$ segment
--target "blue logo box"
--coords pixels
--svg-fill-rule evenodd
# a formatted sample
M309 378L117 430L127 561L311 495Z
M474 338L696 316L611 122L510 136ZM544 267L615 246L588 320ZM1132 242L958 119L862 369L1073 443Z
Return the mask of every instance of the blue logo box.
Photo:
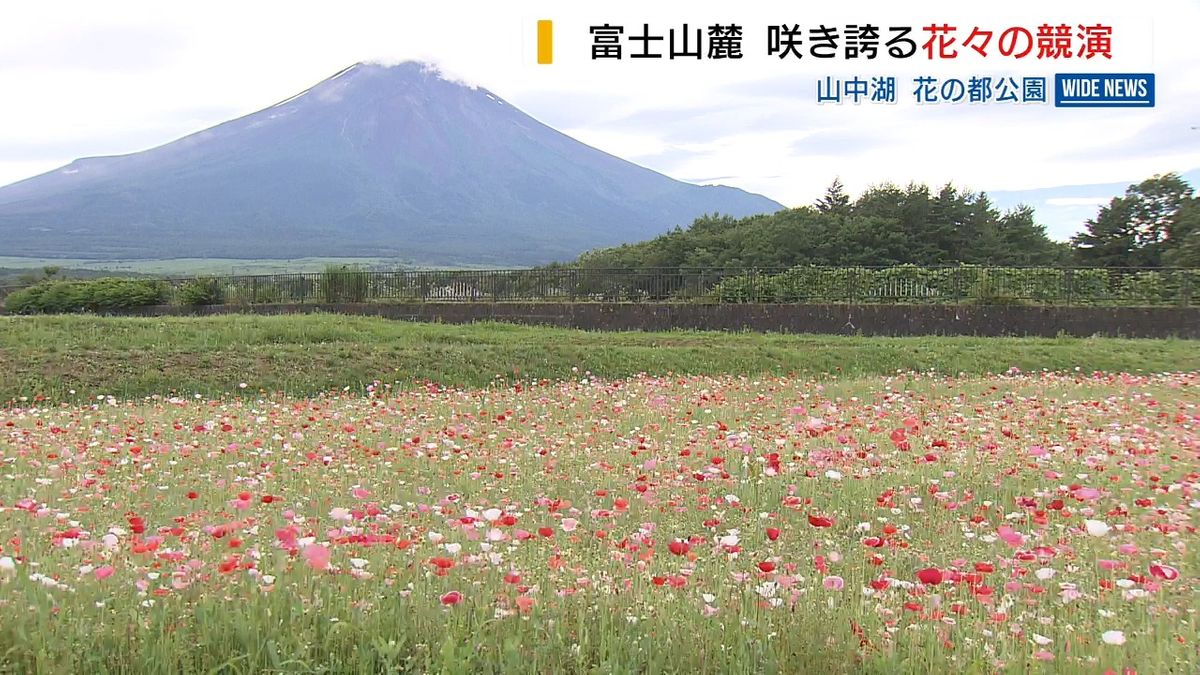
M1150 73L1116 74L1060 74L1055 74L1055 106L1084 108L1115 107L1127 108L1136 107L1155 107L1155 75Z

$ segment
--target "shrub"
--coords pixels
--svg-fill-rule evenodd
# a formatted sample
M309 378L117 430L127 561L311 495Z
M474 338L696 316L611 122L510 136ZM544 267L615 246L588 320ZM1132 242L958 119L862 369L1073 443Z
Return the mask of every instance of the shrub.
M252 302L256 304L268 304L279 303L283 301L283 290L276 284L264 281L260 281L251 285L251 290Z
M195 278L187 281L178 288L177 296L180 304L190 306L216 305L225 303L225 288L221 280L216 278Z
M1100 268L1086 269L1071 270L1069 287L1071 300L1076 304L1099 304L1111 299L1110 284L1110 274L1108 269Z
M167 287L160 281L154 280L119 278L102 278L88 281L49 281L12 293L6 298L5 307L8 312L18 314L94 312L101 313L166 303Z
M283 275L278 277L275 286L278 290L280 295L279 302L302 302L313 297L316 284L312 278L301 275Z
M321 294L325 302L330 303L346 302L357 303L367 300L370 280L368 272L362 268L330 265L322 272L320 283Z
M724 303L741 303L774 302L776 294L776 287L773 281L772 277L752 274L742 274L723 279L714 289L717 299Z
M93 312L100 312L146 306L165 304L168 296L165 284L157 280L151 280L116 278L103 278L94 281L78 282L82 289L86 308Z
M1027 285L1023 274L1025 270L1005 268L991 268L978 270L966 294L966 301L972 304L989 305L1008 305L1027 304L1029 295Z
M766 295L776 302L814 302L819 303L844 302L854 298L860 298L868 291L866 275L871 271L861 268L829 268L809 266L798 266L780 274L761 278L759 283L771 289ZM774 283L762 283L769 281Z
M1187 269L1148 270L1123 274L1105 269L1014 268L963 265L943 268L928 268L912 265L902 265L889 268L836 268L801 266L776 274L746 273L726 278L712 287L712 295L720 302L789 302L829 303L863 302L1013 304L1143 305L1189 304L1200 288L1200 271Z
M1117 292L1123 304L1142 305L1152 305L1165 304L1181 298L1181 290L1179 282L1181 276L1169 271L1161 271L1153 270L1126 274L1121 277Z
M7 295L5 299L5 310L11 314L31 314L40 312L42 298L49 284L40 284L15 291Z

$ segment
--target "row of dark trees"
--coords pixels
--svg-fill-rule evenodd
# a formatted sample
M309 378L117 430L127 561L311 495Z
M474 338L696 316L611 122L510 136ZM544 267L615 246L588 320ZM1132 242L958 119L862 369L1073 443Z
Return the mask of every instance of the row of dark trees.
M866 266L973 264L995 266L1200 266L1200 209L1191 187L1176 174L1166 174L1130 187L1124 196L1116 198L1085 226L1087 230L1068 243L1051 240L1028 206L1000 212L984 193L965 192L949 184L937 191L920 184L875 186L853 201L837 180L813 206L739 219L716 215L699 218L688 228L679 228L651 240L583 254L575 265L613 269L700 267L739 268L785 268L799 265Z

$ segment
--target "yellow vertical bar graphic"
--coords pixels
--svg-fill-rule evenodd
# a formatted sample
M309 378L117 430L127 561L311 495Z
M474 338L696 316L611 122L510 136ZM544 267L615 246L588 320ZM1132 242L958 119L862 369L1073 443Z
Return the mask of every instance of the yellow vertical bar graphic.
M553 61L553 22L550 20L539 20L537 23L537 62L540 64L551 64Z

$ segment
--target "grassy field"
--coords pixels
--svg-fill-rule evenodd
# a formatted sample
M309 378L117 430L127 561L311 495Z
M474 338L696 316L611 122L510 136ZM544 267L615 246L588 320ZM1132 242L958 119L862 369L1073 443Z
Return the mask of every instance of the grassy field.
M600 333L498 324L452 325L415 324L363 317L314 315L269 317L237 316L194 318L0 317L0 402L39 395L55 400L82 400L105 394L121 398L168 393L213 395L245 389L303 395L347 387L359 390L374 380L405 387L426 381L469 387L483 386L497 379L576 379L589 372L604 378L619 378L643 372L654 374L783 374L852 377L890 374L902 370L979 374L1003 372L1008 369L1152 372L1200 370L1200 350L1195 342L1101 339L872 338L683 332L661 333Z
M848 673L1194 673L1200 663L1200 547L1194 522L1200 506L1200 352L1195 342L1094 339L872 338L705 333L598 333L497 324L427 325L360 317L308 315L146 318L0 317L0 540L0 673Z
M1031 374L976 377L912 375L841 380L730 376L567 380L466 390L358 391L307 398L113 400L0 410L0 673L963 673L1197 673L1200 548L1195 529L1200 438L1197 374L1143 376ZM1058 366L1187 356L1171 345L1040 341L1032 342L868 341L711 336L598 336L486 326L473 329L319 322L216 322L53 322L7 324L23 355L53 336L74 365L96 352L116 361L118 338L152 354L138 366L157 368L166 346L210 349L223 377L256 379L225 356L297 344L303 335L331 340L300 343L293 355L308 360L338 344L387 361L392 340L413 345L405 366L454 354L454 371L468 377L471 353L490 372L511 363L626 369L661 345L673 369L695 348L705 367L818 366L838 358L857 371L920 364L942 352L959 368L988 369L1016 360Z

